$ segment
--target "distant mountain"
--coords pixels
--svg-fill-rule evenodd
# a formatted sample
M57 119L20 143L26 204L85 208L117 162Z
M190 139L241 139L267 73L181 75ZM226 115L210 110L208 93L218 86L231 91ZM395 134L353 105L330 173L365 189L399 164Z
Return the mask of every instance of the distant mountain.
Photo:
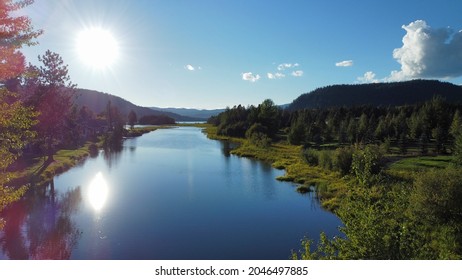
M224 111L226 109L217 109L207 110L203 109L201 110L197 109L175 108L168 108L150 107L151 109L164 112L168 112L173 113L192 118L196 118L205 120Z
M96 91L92 90L82 89L77 89L75 103L80 106L86 106L94 112L98 114L105 111L108 102L110 99L112 106L117 107L124 116L128 116L128 113L132 110L136 113L138 118L145 116L152 115L166 115L176 120L174 121L194 121L195 119L177 114L173 113L155 110L146 107L138 106L120 97L109 94Z
M395 106L419 103L432 99L436 95L442 96L446 101L456 103L462 103L462 87L450 83L433 80L413 80L402 82L365 84L347 85L335 85L319 88L309 93L303 94L294 100L289 106L289 110L295 110L307 108L320 108L346 106L371 105L374 106Z

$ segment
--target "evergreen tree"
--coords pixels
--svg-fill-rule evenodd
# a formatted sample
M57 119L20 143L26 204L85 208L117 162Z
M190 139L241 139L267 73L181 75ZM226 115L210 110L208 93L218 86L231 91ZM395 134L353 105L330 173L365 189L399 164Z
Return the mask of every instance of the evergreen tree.
M274 103L271 99L265 99L258 107L258 122L262 124L263 126L267 127L267 130L268 136L273 137L275 136L279 128L279 116L280 114L279 109Z
M137 117L136 113L132 110L131 110L128 115L128 123L133 130L133 128L134 126L137 121Z
M295 145L300 145L304 143L306 138L306 131L305 126L301 120L297 119L292 125L288 134L288 140L290 144Z
M366 114L364 113L362 113L359 119L358 130L358 138L359 142L366 143L366 137L369 125L368 118Z
M349 121L347 129L347 135L348 139L351 144L355 143L358 140L357 135L357 126L356 122L354 118L350 118Z
M462 133L462 118L459 110L456 110L453 117L450 128L450 134L453 138L454 139L456 138L458 134Z
M64 64L63 60L59 54L47 50L43 56L37 57L42 64L40 67L32 67L36 73L35 79L38 86L36 90L31 97L29 101L39 113L37 129L39 138L45 145L48 157L48 161L52 161L55 148L58 143L59 145L62 136L70 129L65 125L71 112L72 104L72 95L76 86L72 83L68 74L68 66Z
M454 146L454 161L456 165L461 166L462 166L462 133L458 133L455 139Z

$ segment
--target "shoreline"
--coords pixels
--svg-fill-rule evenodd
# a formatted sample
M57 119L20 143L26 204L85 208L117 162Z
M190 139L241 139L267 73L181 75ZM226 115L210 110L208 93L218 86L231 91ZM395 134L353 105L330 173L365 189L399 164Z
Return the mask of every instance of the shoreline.
M232 141L240 145L229 153L242 157L254 158L260 160L270 163L275 169L285 170L285 174L276 178L275 180L291 182L299 184L300 192L306 191L306 189L315 186L315 191L323 208L334 213L340 205L342 198L347 193L347 184L349 180L345 177L341 177L339 173L324 169L318 166L311 166L305 163L301 156L301 152L302 146L298 146L282 143L273 143L267 148L258 147L250 143L247 139L223 136L217 135L217 127L210 125L203 125L198 127L203 128L208 138L213 140Z
M22 158L16 161L14 164L17 170L8 172L11 178L10 185L16 188L24 187L25 186L28 188L34 185L43 185L48 183L52 178L65 172L72 168L84 163L89 157L97 156L100 150L103 149L102 141L100 140L96 142L87 141L83 146L72 149L61 149L55 152L53 156L53 161L49 162L46 161L46 156L41 156L30 158ZM161 128L167 128L172 126L146 126L148 127L135 128L128 131L127 138L134 138Z

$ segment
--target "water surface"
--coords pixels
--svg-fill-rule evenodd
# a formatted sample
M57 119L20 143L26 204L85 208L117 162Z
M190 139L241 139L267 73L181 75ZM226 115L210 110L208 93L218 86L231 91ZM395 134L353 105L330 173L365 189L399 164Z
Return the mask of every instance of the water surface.
M5 259L232 259L288 259L291 251L300 249L300 241L305 235L316 240L322 230L331 235L338 234L337 228L341 223L336 216L320 208L319 204L312 194L302 195L296 192L293 184L275 180L282 172L263 162L229 155L230 143L207 139L198 127L182 127L171 129L161 129L124 142L123 151L112 153L101 152L96 158L87 160L84 164L56 177L48 187L31 189L24 198L7 209L2 215L8 224L0 233L0 258Z

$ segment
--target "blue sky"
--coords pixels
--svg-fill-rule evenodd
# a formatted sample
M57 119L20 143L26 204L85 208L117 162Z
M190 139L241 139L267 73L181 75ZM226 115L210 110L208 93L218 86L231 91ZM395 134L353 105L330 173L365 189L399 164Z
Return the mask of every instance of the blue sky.
M278 104L289 103L301 94L322 86L337 84L402 80L417 78L434 78L462 84L462 16L462 1L454 0L426 1L403 1L287 0L281 1L242 0L36 0L25 12L32 18L34 26L46 31L39 39L40 45L23 49L28 61L38 64L36 57L49 49L60 54L69 67L71 79L80 87L114 94L142 106L202 108L223 108L227 106L258 104L268 97ZM109 68L96 70L83 63L76 48L79 31L91 27L99 27L109 31L118 43L119 57Z

